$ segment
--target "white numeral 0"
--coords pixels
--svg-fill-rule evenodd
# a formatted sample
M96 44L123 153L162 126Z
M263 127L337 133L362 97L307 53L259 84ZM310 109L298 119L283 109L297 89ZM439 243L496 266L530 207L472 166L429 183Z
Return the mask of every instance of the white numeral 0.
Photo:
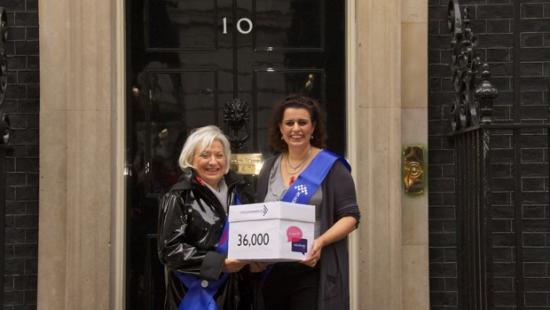
M252 21L248 18L240 18L237 23L236 26L237 26L237 30L242 34L248 34L252 31L253 27ZM246 31L242 29L242 23L244 22L249 25L248 26Z
M252 21L248 18L241 18L237 21L236 26L237 30L242 34L249 34L253 29L253 25ZM222 32L223 34L227 34L227 18L225 17L224 16L222 20L223 24L223 28ZM247 30L243 30L242 23L246 23L247 25Z

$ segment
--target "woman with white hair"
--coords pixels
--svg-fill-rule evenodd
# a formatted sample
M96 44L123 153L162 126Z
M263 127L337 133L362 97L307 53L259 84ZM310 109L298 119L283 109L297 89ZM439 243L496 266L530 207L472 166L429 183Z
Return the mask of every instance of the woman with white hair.
M158 252L161 262L165 265L166 287L166 296L164 309L208 310L223 309L250 309L249 297L246 293L248 285L240 271L247 263L227 258L227 221L228 207L232 204L249 202L247 195L251 190L245 190L249 185L235 173L229 170L229 165L231 153L229 141L217 126L206 126L194 130L186 140L179 159L179 164L183 172L178 181L162 199L159 206L158 238Z

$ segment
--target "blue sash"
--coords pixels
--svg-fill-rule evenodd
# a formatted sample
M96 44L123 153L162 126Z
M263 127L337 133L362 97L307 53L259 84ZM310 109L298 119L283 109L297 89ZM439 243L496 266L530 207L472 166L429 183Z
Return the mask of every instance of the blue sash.
M304 204L308 203L323 181L333 165L338 159L350 170L352 169L344 158L327 150L321 150L305 170L301 173L296 181L290 185L288 190L281 200L286 202L290 202Z
M228 273L222 273L222 276L217 280L211 281L201 280L199 277L175 271L174 272L180 281L184 284L187 289L187 291L184 297L181 301L178 307L178 310L217 310L217 305L214 296L225 283L228 277ZM223 254L227 254L228 248L228 241L229 223L226 217L226 219L223 230L217 245L216 248L216 252ZM235 204L240 204L240 198L237 192L235 195Z

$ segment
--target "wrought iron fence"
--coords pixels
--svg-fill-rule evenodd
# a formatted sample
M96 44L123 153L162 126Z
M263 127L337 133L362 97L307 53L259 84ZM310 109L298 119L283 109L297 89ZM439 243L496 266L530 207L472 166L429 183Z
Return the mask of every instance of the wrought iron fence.
M489 167L490 129L493 100L499 94L489 81L490 75L487 63L482 63L476 52L476 38L471 28L467 10L461 12L458 2L452 0L449 5L449 29L453 35L451 43L452 55L452 80L456 94L451 111L451 129L456 151L457 230L459 301L462 309L487 309L489 285L486 275L491 272L487 257L491 242L488 232L487 216L490 196Z
M548 164L550 140L548 121L541 121L536 123L516 122L494 122L493 117L493 103L499 92L491 83L488 63L482 63L477 46L478 40L472 30L468 8L462 9L457 0L450 0L448 10L448 23L451 34L451 68L455 97L450 110L451 139L456 151L456 182L457 258L459 309L497 309L501 306L511 306L505 309L526 309L526 293L545 283L544 281L532 283L536 276L529 276L526 270L530 261L543 261L544 252L536 253L537 247L526 241L526 235L533 232L550 232L550 223L546 220L549 200L548 191L550 168ZM536 164L530 163L527 151L538 157ZM542 208L542 216L536 215L536 208ZM541 242L548 248L550 239ZM549 278L547 273L542 278Z

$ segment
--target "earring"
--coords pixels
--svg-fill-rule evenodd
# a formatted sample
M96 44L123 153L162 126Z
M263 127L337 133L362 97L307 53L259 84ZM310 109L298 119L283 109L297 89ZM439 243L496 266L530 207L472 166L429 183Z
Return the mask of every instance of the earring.
M310 140L313 140L314 138L314 136L312 134L310 137Z
M280 139L283 140L285 139L283 137L282 134Z

